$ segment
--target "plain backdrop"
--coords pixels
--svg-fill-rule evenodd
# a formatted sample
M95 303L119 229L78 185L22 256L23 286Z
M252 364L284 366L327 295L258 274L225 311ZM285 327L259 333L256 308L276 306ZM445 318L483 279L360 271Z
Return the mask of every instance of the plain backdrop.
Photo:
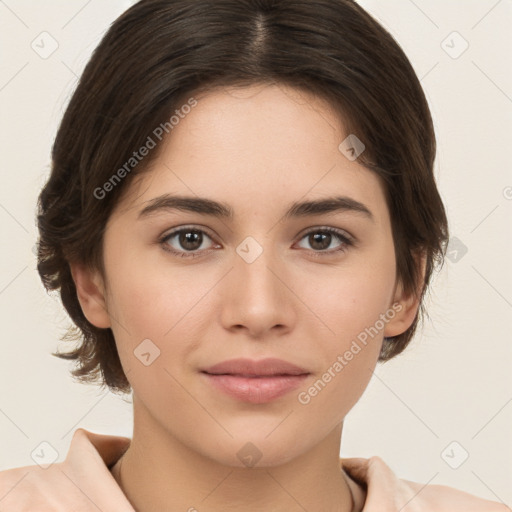
M379 366L364 396L346 418L341 453L343 457L380 455L402 479L453 486L491 500L502 501L512 508L512 354L511 331L512 309L512 169L510 153L512 129L512 74L510 66L512 0L359 0L361 4L389 30L408 55L424 87L433 114L438 140L437 181L448 212L452 239L445 267L435 278L427 303L431 316L406 352L392 361ZM58 460L64 460L74 430L79 427L102 433L132 436L131 396L123 399L97 387L75 384L68 372L72 365L51 355L70 321L56 296L47 296L35 268L35 208L38 192L48 176L51 145L62 114L88 58L111 22L134 2L126 0L44 0L0 0L0 116L1 136L0 227L1 231L0 276L1 353L0 360L0 469L36 464L30 454L45 440L58 451Z

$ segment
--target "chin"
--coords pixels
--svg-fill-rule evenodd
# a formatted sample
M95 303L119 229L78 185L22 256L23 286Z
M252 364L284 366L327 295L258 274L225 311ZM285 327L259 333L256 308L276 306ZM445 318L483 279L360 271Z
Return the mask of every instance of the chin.
M268 438L267 432L247 431L243 434L237 435L233 438L225 439L213 446L205 447L204 455L225 466L239 468L265 468L276 467L287 463L299 456L307 450L306 446L297 445L297 437L271 434Z

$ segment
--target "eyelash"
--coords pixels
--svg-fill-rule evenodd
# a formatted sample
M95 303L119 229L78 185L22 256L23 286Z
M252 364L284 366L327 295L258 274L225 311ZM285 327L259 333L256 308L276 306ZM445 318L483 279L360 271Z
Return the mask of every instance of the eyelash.
M342 231L331 227L325 227L321 228L314 228L303 234L300 240L301 240L313 233L327 233L335 235L342 244L338 248L329 251L325 250L316 251L312 250L314 257L325 257L343 253L350 247L354 245L354 241ZM184 227L175 230L163 236L159 241L165 251L182 258L191 258L200 257L202 252L209 252L212 250L194 251L196 252L189 251L185 252L181 251L177 251L169 248L168 241L175 236L183 232L197 232L207 235L210 239L214 239L206 231L193 227Z

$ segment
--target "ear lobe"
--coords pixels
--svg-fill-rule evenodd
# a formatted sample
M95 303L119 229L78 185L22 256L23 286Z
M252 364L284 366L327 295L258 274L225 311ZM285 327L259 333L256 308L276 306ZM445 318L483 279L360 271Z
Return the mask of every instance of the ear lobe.
M418 254L415 258L420 271L417 289L411 292L406 294L403 289L402 282L397 284L393 300L393 308L396 314L386 325L384 332L384 337L392 337L400 335L408 329L412 324L418 312L420 304L420 296L424 280L426 265L426 258L424 254Z
M111 326L110 318L107 310L107 306L104 289L104 284L100 274L97 270L92 270L80 263L71 263L70 268L77 292L77 297L81 306L84 315L90 323L99 328L107 328Z

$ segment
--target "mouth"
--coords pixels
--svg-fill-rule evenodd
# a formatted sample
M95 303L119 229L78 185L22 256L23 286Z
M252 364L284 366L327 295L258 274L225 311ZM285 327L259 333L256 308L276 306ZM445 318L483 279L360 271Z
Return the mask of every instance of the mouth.
M270 358L257 361L246 359L235 359L222 362L201 371L210 386L237 400L255 404L266 403L285 395L300 386L309 374L311 373L307 370L284 360Z
M285 360L274 358L267 358L260 360L255 360L240 358L223 361L200 371L213 375L234 375L248 377L292 376L309 374L308 370Z

